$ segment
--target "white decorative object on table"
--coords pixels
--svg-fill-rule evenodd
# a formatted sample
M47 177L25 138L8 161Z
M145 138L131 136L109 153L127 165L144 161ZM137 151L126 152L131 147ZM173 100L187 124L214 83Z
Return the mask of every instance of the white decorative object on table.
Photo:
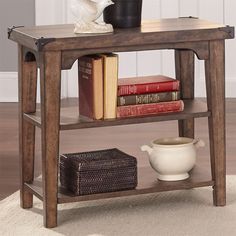
M194 139L183 137L174 137L172 138L165 138L154 140L152 143L152 147L145 145L144 144L141 148L142 151L147 151L149 155L149 161L151 166L157 173L157 177L159 180L170 181L175 181L180 180L187 179L189 176L188 172L194 167L196 160L196 147L202 147L205 145L203 141L198 139Z
M106 7L112 4L115 4L110 0L71 0L71 10L74 15L76 18L74 33L100 33L113 32L113 28L111 24L107 24L104 22L98 22L100 23L95 22L101 15Z

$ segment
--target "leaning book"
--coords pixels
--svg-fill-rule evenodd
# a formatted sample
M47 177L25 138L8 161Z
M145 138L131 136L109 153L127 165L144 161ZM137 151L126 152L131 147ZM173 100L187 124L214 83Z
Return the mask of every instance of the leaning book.
M104 76L103 74L104 80L104 119L111 119L116 118L117 97L117 93L118 73L118 54L110 53L106 54L102 54L103 60L103 70Z
M94 119L102 119L103 117L103 64L103 60L101 56L97 55L87 55L89 56L84 56L80 58L78 63L79 79L79 112L81 116L85 116Z

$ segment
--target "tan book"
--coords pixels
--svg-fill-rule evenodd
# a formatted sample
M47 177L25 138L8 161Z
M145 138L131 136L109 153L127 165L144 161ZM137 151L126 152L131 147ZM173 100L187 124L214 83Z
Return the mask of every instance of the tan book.
M103 54L103 65L104 71L103 69L104 75L104 119L109 119L116 118L117 100L117 93L118 73L118 55L116 54L111 53L109 54Z
M79 109L80 115L88 117L92 119L103 119L103 57L96 55L87 55L89 56L84 56L79 59L78 67L79 73Z

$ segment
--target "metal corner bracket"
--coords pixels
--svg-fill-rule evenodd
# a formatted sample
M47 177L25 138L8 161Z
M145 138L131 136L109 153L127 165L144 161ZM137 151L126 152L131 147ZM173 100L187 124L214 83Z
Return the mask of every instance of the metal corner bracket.
M220 27L219 30L223 31L228 34L230 38L234 38L234 28L228 25L225 26L227 27Z
M12 31L17 28L21 28L25 26L11 26L13 27L9 27L8 30L8 38L10 38Z
M55 38L46 38L42 37L40 38L35 41L35 45L37 46L38 51L42 51L43 47L47 44L51 42L55 41Z

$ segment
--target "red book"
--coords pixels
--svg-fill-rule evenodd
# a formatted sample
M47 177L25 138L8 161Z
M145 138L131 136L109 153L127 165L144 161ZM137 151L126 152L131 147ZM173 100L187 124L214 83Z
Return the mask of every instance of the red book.
M149 115L153 115L162 113L177 112L183 111L184 107L184 104L182 100L176 100L178 101L163 102L146 104L132 105L125 106L121 106L117 107L117 118L128 117L138 116Z
M89 56L84 56L80 58L78 63L79 83L79 111L81 116L85 116L94 119L103 119L103 70L102 57L95 55L87 55Z
M178 80L165 76L161 75L158 75L154 76L135 77L131 78L123 78L118 80L118 96L121 96L135 94L139 94L154 93L158 92L175 91L179 90L179 86L180 84Z

